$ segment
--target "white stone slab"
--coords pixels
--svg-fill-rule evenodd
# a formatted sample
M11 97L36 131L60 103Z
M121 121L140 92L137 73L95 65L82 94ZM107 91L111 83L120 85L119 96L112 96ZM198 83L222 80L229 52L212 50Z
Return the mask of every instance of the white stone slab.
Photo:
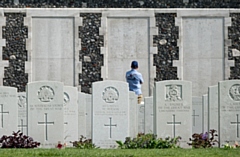
M93 102L93 106L92 111L93 111L92 128L92 137L93 143L102 148L113 148L117 147L116 140L124 141L126 137L129 137L129 98L128 85L126 82L107 80L108 81L94 82L92 85L93 89L92 98Z
M219 97L219 124L218 129L220 146L228 141L230 142L228 143L232 145L236 142L240 143L240 134L239 130L240 120L240 80L229 80L227 81L220 81L218 85Z
M208 97L209 107L208 111L209 117L209 128L208 126L209 130L215 129L214 130L220 131L218 129L218 123L219 125L218 119L219 115L218 106L218 85L214 85L216 86L212 86L208 87ZM218 145L218 143L216 143L216 148Z
M208 99L208 95L206 94L202 96L203 108L203 114L204 112L203 117L203 133L210 131L209 130L209 116L208 109L209 111Z
M192 132L195 133L202 133L203 131L203 108L202 97L198 97L194 96L192 98Z
M144 133L145 125L145 118L144 120L145 116L144 114L145 110L145 105L143 104L138 104L137 108L138 106L138 133Z
M18 122L18 115L17 96L17 89L13 87L8 87L0 86L0 134L3 135L10 135L13 131L17 131L18 127L17 128Z
M33 17L32 20L32 81L39 81L44 80L57 81L64 82L65 85L73 86L74 84L74 41L74 17L51 17L53 18L47 17Z
M145 134L149 133L153 133L153 97L145 97L144 99L145 111L144 116L145 114L145 119L144 117L145 123L145 128L144 132Z
M156 115L154 122L155 122L156 132L157 136L162 138L169 137L173 138L178 136L182 137L180 144L181 147L188 148L187 142L189 142L189 139L192 135L192 89L191 82L187 81L170 80L168 81L161 81L155 83L154 106L155 115Z
M78 132L78 92L76 87L68 86L64 86L63 102L64 106L64 140L67 145L68 146L72 146L72 144L70 144L70 141L76 141L79 139Z
M181 79L184 80L192 81L193 91L193 96L201 96L206 93L208 86L214 85L218 83L218 81L224 80L224 74L225 70L224 65L224 18L212 17L199 17L197 18L187 17L182 19L182 35L180 38L182 39L183 65L183 75Z
M108 60L107 62L108 80L113 80L126 81L125 74L127 71L131 69L131 63L133 60L137 60L139 64L139 68L138 70L143 76L144 82L142 86L142 91L144 96L149 96L150 92L149 85L149 79L148 77L150 68L149 65L149 19L144 17L128 18L120 17L115 18L108 18L107 23L108 31L107 38Z
M86 137L86 94L84 93L79 92L78 95L78 138L82 137L81 136L81 135L85 137Z
M88 94L85 95L86 107L86 137L92 139L92 95Z
M17 102L18 106L18 130L20 130L24 135L28 135L27 128L27 106L26 93L24 92L19 92L18 94L17 92L18 98Z
M138 105L137 101L137 97L135 93L131 91L129 91L129 102L130 112L129 117L130 115L129 119L130 118L129 124L130 128L130 132L129 134L131 138L135 138L137 136L138 132L138 115L137 117L138 113L137 106Z
M28 83L27 88L27 93L28 115L28 130L29 136L33 137L37 141L41 142L41 147L46 148L54 148L60 140L62 144L64 141L64 120L63 97L63 83L51 81L40 81L38 82L34 82Z

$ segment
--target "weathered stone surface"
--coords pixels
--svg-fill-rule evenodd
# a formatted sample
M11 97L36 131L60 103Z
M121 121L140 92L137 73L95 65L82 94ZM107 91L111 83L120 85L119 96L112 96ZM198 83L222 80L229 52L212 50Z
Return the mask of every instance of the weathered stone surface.
M158 13L160 14L155 14L156 21L156 25L158 28L158 35L154 36L153 41L153 45L158 48L158 53L154 55L154 66L156 66L156 76L155 81L170 80L177 80L177 67L173 67L173 60L178 60L179 58L179 50L177 46L177 41L179 32L177 26L175 26L175 20L176 14L172 13L164 14L166 13Z
M101 26L101 14L99 13L85 13L80 15L83 19L83 25L79 27L79 38L81 38L81 47L80 54L79 58L82 63L82 72L79 76L79 83L81 86L81 92L87 93L91 93L91 88L92 82L100 81L102 80L101 75L101 67L103 64L103 56L100 52L100 48L103 47L103 36L99 35L99 29Z
M101 0L93 0L89 1L81 0L51 0L53 1L45 0L2 0L0 3L0 7L11 8L9 7L18 8L24 8L28 7L35 8L240 8L240 2L238 1L234 1L226 0L219 2L219 0L138 0L140 1L118 0L109 1Z
M7 45L2 48L3 56L3 60L8 60L9 62L9 67L8 67L4 69L4 74L3 85L5 86L9 86L16 87L19 93L25 91L25 87L28 81L28 74L25 74L25 61L27 61L26 41L28 30L28 28L24 26L23 22L23 18L26 16L25 13L5 13L6 21L6 25L2 27L2 38L6 40L6 44Z

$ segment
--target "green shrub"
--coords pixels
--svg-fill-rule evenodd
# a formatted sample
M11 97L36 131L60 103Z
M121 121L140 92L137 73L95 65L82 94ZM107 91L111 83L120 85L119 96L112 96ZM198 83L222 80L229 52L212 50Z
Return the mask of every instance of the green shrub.
M94 144L93 144L91 139L87 139L87 138L81 135L81 136L79 140L79 141L70 142L72 143L74 147L81 149L94 149L99 148Z
M168 137L164 139L160 138L157 138L157 136L153 134L147 134L139 133L136 138L131 139L130 137L126 137L124 144L122 141L116 141L116 144L117 142L119 148L124 149L135 149L139 148L146 149L156 149L173 148L178 148L177 144L181 138L180 137L172 138Z
M215 139L214 138L219 135L216 134L217 131L213 129L211 130L210 131L203 134L204 133L197 134L199 133L195 133L191 136L193 137L189 139L191 142L187 144L191 146L194 148L211 148L217 143L219 142ZM208 136L210 135L211 137Z

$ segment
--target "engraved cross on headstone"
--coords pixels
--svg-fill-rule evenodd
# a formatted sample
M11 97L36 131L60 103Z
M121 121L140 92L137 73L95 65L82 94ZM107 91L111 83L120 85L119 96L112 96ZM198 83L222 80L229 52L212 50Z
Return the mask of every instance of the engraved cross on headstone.
M104 126L110 126L110 138L112 138L112 126L115 126L116 128L117 124L112 124L112 117L108 118L110 119L110 124L104 124Z
M237 118L237 121L236 122L232 122L229 124L236 124L237 126L237 138L239 138L239 125L240 123L238 118L238 114L236 114Z
M175 138L175 125L179 124L180 126L181 124L181 122L176 122L175 119L175 114L173 114L173 122L167 122L167 124L172 125L173 125L173 132Z
M21 128L21 132L23 133L23 128L28 126L23 124L23 119L19 120L21 121L20 125L17 126Z
M1 106L1 112L0 110L1 118L1 126L3 129L3 120L4 122L3 118L3 114L9 114L9 111L3 111L3 104L0 104Z
M200 115L195 115L195 110L193 110L193 116L192 114L193 118L193 126L195 126L195 121L196 119L194 118L199 116Z
M45 125L45 136L46 138L44 139L48 140L48 125L52 125L55 123L53 122L48 122L47 117L47 113L44 114L45 120L44 122L38 122L38 124L42 124Z

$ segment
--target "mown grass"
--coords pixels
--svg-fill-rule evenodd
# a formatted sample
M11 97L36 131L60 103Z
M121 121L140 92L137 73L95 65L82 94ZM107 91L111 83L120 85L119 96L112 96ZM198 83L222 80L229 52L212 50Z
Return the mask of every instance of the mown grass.
M0 157L154 157L158 156L169 157L240 157L240 149L232 149L226 150L224 149L214 148L212 149L130 149L95 149L59 149L5 149L0 149Z

